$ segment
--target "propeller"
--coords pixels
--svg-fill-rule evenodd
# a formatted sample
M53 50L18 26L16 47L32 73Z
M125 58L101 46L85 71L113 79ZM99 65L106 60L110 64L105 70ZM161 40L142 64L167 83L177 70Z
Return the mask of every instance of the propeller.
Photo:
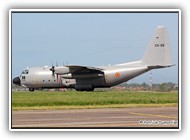
M52 68L49 70L52 71L52 75L54 78L55 74L54 76L55 72L55 67L56 66L52 65Z
M56 67L58 67L58 64L56 60Z
M64 66L68 65L68 61L67 60L65 64L63 60L62 66L63 65Z
M50 71L52 71L52 75L55 79L55 66L53 64L52 67L51 66ZM58 74L56 74L56 79L58 82ZM58 66L57 63L56 65Z

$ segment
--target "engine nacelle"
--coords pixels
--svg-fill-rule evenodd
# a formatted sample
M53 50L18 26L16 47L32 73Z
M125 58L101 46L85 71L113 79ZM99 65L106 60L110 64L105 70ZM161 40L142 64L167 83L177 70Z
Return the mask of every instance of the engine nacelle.
M68 67L64 67L63 66L59 67L55 67L54 69L54 73L56 74L63 75L61 74L66 74L70 73L70 71Z

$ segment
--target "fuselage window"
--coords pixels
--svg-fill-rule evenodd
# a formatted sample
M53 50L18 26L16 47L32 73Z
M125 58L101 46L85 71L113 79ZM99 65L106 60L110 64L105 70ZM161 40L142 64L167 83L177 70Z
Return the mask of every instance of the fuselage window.
M26 70L21 73L23 74L28 74L29 72L29 70Z
M25 76L22 76L22 79L25 80Z

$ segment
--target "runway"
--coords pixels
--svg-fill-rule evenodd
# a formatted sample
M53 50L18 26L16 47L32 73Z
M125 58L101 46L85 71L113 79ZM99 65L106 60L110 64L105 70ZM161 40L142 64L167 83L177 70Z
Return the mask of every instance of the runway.
M178 107L145 107L141 108L140 107L136 108L118 108L96 109L86 109L64 110L41 110L35 111L37 110L25 111L12 111L12 128L52 128L78 128L82 128L95 127L102 128L106 127L115 128L119 128L142 127L178 127Z

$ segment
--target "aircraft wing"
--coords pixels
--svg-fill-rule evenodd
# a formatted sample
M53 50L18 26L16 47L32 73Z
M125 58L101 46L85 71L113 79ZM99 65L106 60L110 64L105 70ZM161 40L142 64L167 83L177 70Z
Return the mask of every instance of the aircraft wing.
M102 69L103 71L103 69L95 67L84 66L74 65L68 65L64 67L68 67L70 72L70 73L74 74L78 74L83 73L83 74L88 73L103 73Z

